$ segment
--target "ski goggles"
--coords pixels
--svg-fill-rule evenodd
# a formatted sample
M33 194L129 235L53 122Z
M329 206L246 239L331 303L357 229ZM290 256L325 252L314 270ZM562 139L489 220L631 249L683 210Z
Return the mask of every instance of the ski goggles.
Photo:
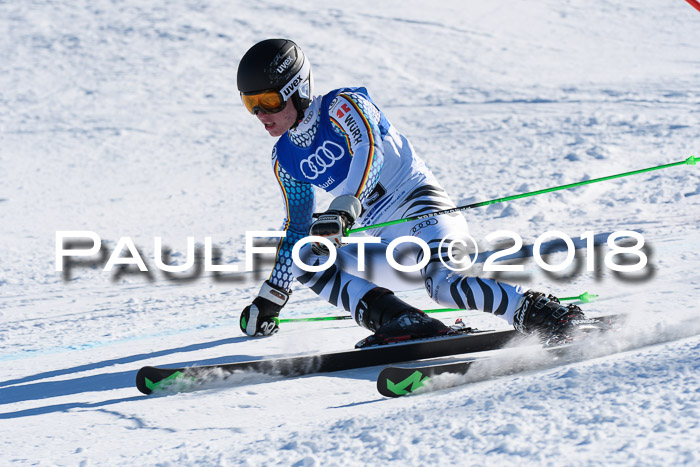
M269 90L249 92L241 92L241 98L245 106L250 113L255 115L257 111L261 110L267 113L277 113L283 110L286 102L298 89L300 97L305 98L310 98L311 87L310 64L304 57L304 62L300 70L279 90Z
M282 95L279 91L271 90L264 91L253 93L241 93L241 98L246 108L251 114L255 114L260 110L270 114L277 113L284 109L286 102Z

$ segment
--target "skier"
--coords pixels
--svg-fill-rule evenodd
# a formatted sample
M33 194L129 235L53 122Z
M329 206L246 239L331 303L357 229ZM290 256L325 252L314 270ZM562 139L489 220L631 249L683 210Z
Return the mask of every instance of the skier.
M388 244L397 237L412 236L423 240L430 246L430 256L426 262L423 250L410 243L402 244L395 254L410 265L426 264L419 271L429 297L443 306L483 310L503 318L524 334L542 333L555 334L564 332L571 320L584 318L580 308L574 305L562 306L554 296L495 281L454 272L459 268L438 245L445 238L458 240L469 231L465 218L459 214L435 216L428 221L410 222L369 230L368 234L382 241L364 245L364 256L359 245L342 243L343 232L351 226L364 226L454 207L453 202L404 136L396 130L362 87L336 89L323 96L314 97L311 65L301 49L292 40L268 39L254 45L241 59L237 75L237 84L244 106L259 120L270 135L278 138L272 152L272 166L283 197L286 216L283 225L286 236L279 243L272 273L262 286L257 297L243 311L240 318L240 329L249 336L268 336L278 331L278 315L289 299L291 282L295 278L327 301L348 311L356 322L374 333L357 345L365 346L447 334L450 328L395 296L393 290L415 289L415 284L388 264L385 254ZM309 235L324 237L336 247L337 259L329 269L316 272L305 271L292 261L292 248L297 241ZM322 265L330 252L322 242L306 244L299 252L306 265ZM315 191L318 187L335 196L327 210L314 219ZM359 256L366 258L367 268L360 268Z

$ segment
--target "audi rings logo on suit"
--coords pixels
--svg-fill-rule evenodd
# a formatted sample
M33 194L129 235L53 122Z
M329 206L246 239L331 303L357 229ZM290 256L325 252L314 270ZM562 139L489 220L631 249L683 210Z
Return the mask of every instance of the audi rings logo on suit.
M334 165L336 161L341 160L345 154L344 148L339 144L328 140L318 147L315 153L302 160L298 165L303 175L309 180L315 180L320 175L326 172L326 170Z

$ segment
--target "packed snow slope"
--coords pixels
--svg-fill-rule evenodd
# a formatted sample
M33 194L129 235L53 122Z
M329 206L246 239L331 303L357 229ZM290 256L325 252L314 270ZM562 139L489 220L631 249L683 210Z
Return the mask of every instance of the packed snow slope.
M284 325L273 339L248 339L238 329L238 315L256 294L270 264L244 273L245 231L278 229L284 212L268 159L273 141L242 105L235 86L238 60L253 43L268 37L292 37L313 63L317 94L342 86L366 86L393 124L410 139L456 202L464 204L700 156L700 14L683 1L592 1L386 2L178 1L0 1L0 464L40 465L427 465L450 464L497 465L697 465L700 461L700 231L700 167L684 166L468 211L465 215L483 252L500 248L483 238L503 228L518 233L528 246L548 230L559 230L575 240L588 231L599 241L593 272L586 269L586 248L579 248L576 262L562 272L546 273L527 255L524 273L500 273L501 279L561 295L598 294L599 300L582 306L590 313L630 312L628 331L620 335L620 353L569 365L392 400L383 399L373 386L380 367L286 380L263 378L217 384L199 391L145 397L132 386L136 370L143 365L213 363L350 348L367 333L349 321ZM98 265L79 264L63 274L56 271L56 231L95 231L108 257L121 237L130 237L143 256L150 273L107 273ZM176 264L186 264L188 235L201 246L211 236L225 264L241 264L241 272L217 276L194 269L171 278L154 266L154 237L161 237ZM649 262L639 273L616 273L604 264L609 233L630 230L642 233ZM333 315L340 313L297 284L282 317ZM481 328L505 328L508 324L477 311L442 315L447 322L461 316ZM433 307L420 285L400 295L420 307ZM562 252L546 257L553 264L565 260Z

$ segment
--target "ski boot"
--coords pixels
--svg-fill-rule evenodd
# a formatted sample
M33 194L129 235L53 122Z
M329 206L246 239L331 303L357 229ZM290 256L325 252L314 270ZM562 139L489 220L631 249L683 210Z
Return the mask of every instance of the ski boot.
M516 330L526 335L538 335L546 345L556 345L573 341L573 332L576 328L576 324L596 320L587 320L579 307L573 304L565 305L561 304L558 298L550 294L546 296L542 293L534 291L527 291L520 300L514 313L514 326Z
M397 297L388 289L378 287L369 291L359 302L356 317L357 323L375 333L355 344L355 348L360 348L387 344L448 334L452 330L439 320L430 317L422 311L409 305Z

